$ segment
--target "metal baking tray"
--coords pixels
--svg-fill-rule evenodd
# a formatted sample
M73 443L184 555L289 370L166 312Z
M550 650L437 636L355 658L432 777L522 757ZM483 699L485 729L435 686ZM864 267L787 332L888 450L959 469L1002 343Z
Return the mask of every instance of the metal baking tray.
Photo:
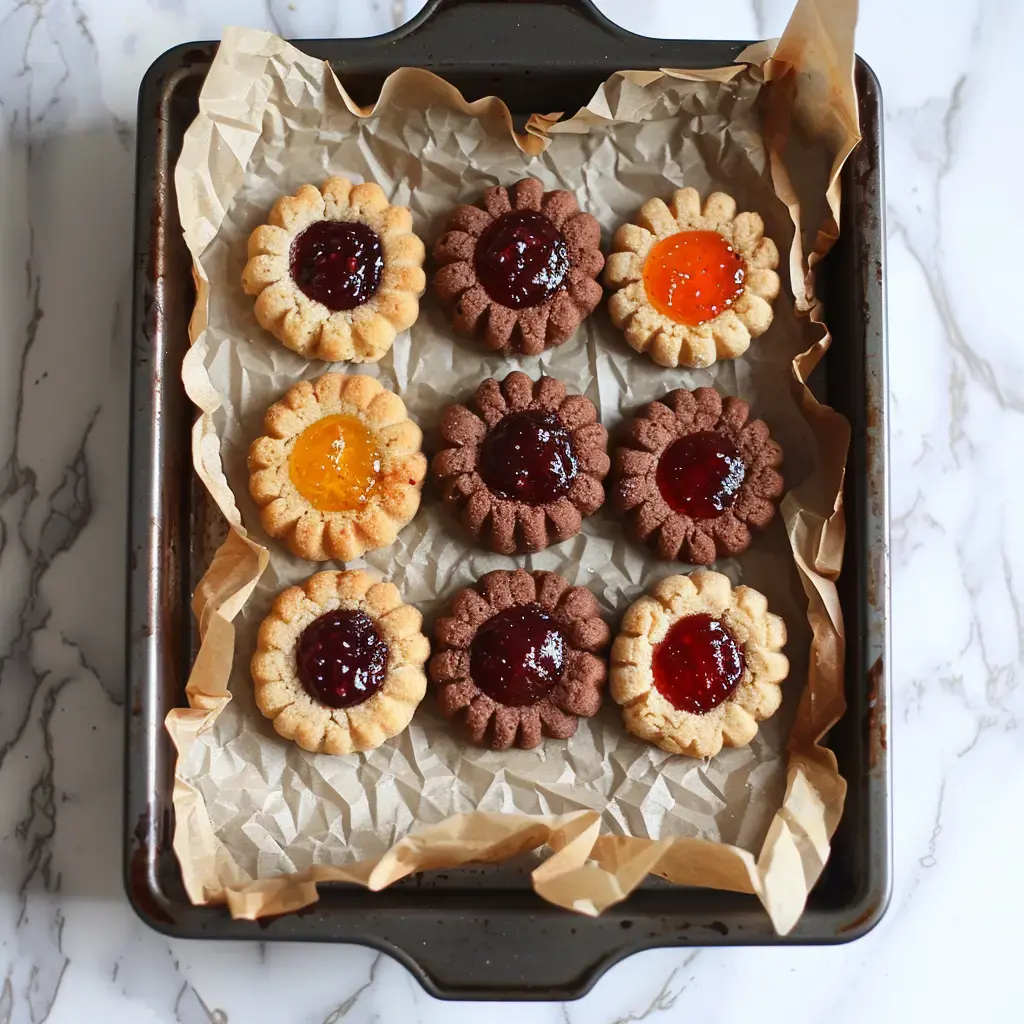
M185 704L184 688L198 639L188 603L200 568L192 547L205 517L205 492L191 469L190 432L195 415L179 380L194 292L173 191L173 169L216 44L198 43L175 47L157 60L142 81L139 102L134 279L128 606L128 666L124 881L131 904L147 924L174 937L355 942L381 949L404 963L433 995L452 998L565 999L581 996L611 964L641 949L668 946L835 943L855 938L872 927L884 911L890 891L890 766L887 748L888 568L886 372L880 91L874 73L859 60L856 71L863 141L843 170L842 233L818 275L834 340L821 389L828 403L847 416L854 430L844 493L849 532L839 589L847 628L846 683L849 711L828 738L850 787L845 813L834 839L832 857L796 929L780 939L754 896L647 882L625 902L593 920L553 907L531 892L526 866L498 865L419 875L377 894L345 885L320 886L320 901L302 912L259 922L233 921L223 907L194 907L186 898L172 846L173 749L162 724L169 709ZM416 19L393 33L375 38L301 41L302 50L330 61L357 103L373 102L387 74L401 66L422 66L442 75L471 99L493 94L505 99L519 125L535 110L577 110L613 71L625 69L730 65L745 43L648 40L607 22L586 0L486 2L482 0L431 0Z

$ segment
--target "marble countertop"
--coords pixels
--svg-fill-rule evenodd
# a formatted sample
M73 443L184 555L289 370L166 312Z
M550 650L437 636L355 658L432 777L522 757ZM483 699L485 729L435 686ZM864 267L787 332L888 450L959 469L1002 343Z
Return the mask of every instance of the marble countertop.
M361 947L173 941L148 930L130 910L121 888L123 633L131 239L136 93L141 76L157 54L180 41L217 37L226 23L249 23L292 37L374 34L398 25L420 5L414 0L0 0L0 663L0 1024L336 1022L523 1022L607 1024L685 1019L788 1021L1012 1018L1024 893L1013 877L1024 843L1021 809L1024 634L1024 542L1014 526L1017 465L1007 454L1024 449L1024 347L999 308L1020 275L1014 262L1024 203L1017 167L1024 156L1016 82L1024 6L1007 0L864 0L857 47L881 78L885 104L889 322L892 405L893 710L890 737L895 762L894 895L885 920L864 939L841 948L654 950L619 964L576 1004L488 1005L436 1003L399 964ZM607 15L634 31L661 36L759 38L781 32L791 0L597 0ZM996 228L1011 231L1006 252Z

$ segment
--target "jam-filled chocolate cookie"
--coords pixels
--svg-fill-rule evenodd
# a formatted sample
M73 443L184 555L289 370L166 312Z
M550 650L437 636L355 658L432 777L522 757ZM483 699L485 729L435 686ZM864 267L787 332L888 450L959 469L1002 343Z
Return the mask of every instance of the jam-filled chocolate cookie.
M390 206L382 189L374 182L353 185L346 177L329 177L321 188L303 184L293 196L284 196L273 206L268 223L256 228L248 240L248 260L241 278L246 294L256 296L255 311L258 322L287 347L307 357L330 361L375 362L390 349L397 333L410 327L418 318L419 298L425 289L423 242L412 232L412 215L406 207Z
M598 655L608 644L611 632L600 616L597 600L587 588L572 586L555 573L498 570L485 574L474 587L463 589L452 599L448 615L439 619L435 628L436 651L429 664L430 681L436 686L440 709L446 717L458 720L472 743L496 749L536 747L544 736L563 740L575 734L579 717L592 717L600 707L607 667Z
M263 435L251 444L248 460L250 493L261 509L262 526L271 537L284 540L295 555L317 561L332 559L347 561L394 542L397 534L416 514L428 462L421 452L422 431L408 418L403 401L370 376L329 373L311 381L300 381L266 411Z
M443 413L440 429L442 448L433 458L432 471L439 484L445 504L486 547L503 554L534 552L578 534L583 518L597 510L605 500L602 481L610 469L606 430L598 421L594 405L582 395L568 395L565 386L555 378L543 376L536 382L517 370L500 382L490 377L481 383L469 404L451 406Z
M612 496L616 507L624 516L633 539L646 543L659 558L706 566L720 557L737 555L751 544L751 528L762 529L770 522L783 491L783 479L777 469L782 464L782 451L761 420L750 420L748 403L733 397L722 399L712 387L701 387L692 392L681 388L650 404L624 431L623 443L614 450L615 483Z
M747 586L732 587L726 576L701 569L688 575L669 576L627 610L612 648L609 684L613 699L622 706L627 730L671 753L703 758L715 756L723 746L745 747L757 733L758 723L774 714L782 702L781 684L789 672L789 661L781 652L786 640L785 624L779 616L769 613L765 596Z
M371 750L405 730L427 689L424 668L431 647L421 631L422 618L417 610L403 602L395 585L378 581L362 570L318 572L300 585L281 591L260 627L251 666L257 705L279 734L309 751L338 755Z
M737 357L748 349L751 339L766 332L773 318L771 303L779 295L778 251L774 242L764 236L764 223L759 213L737 213L735 199L719 191L708 196L702 211L698 192L691 187L676 191L669 207L659 197L647 201L641 208L634 223L627 223L616 231L604 275L604 283L614 291L607 308L614 323L622 329L630 346L663 366L707 367L719 359Z
M434 290L451 312L453 326L463 334L479 336L491 350L535 354L565 342L599 303L603 291L596 279L605 263L600 250L600 225L592 215L581 212L573 194L562 190L545 192L540 180L525 177L510 188L495 186L485 191L479 206L460 206L451 217L434 253L439 268L434 278Z

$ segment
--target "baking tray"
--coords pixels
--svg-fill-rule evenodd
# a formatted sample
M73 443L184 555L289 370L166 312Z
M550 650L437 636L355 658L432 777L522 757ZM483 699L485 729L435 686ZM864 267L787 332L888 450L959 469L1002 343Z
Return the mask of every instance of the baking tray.
M614 962L647 947L842 942L861 935L879 921L890 890L890 767L887 747L888 579L887 438L881 115L880 87L872 71L858 59L856 74L863 141L843 170L842 234L818 274L834 340L818 390L854 427L845 488L848 540L839 589L848 637L845 665L848 712L829 737L850 790L829 863L794 931L779 938L754 896L675 886L653 879L597 920L548 905L531 891L527 864L484 866L416 876L377 894L347 885L321 885L319 902L301 912L259 922L233 921L224 907L195 907L187 900L172 847L174 751L162 724L169 709L185 704L184 687L198 640L188 601L202 567L192 545L207 518L206 494L191 468L190 433L195 415L179 379L195 292L173 193L173 169L217 44L206 42L178 46L157 59L142 81L139 102L134 279L128 606L128 666L124 884L133 907L148 925L175 937L356 942L385 951L405 964L433 995L452 998L563 999L579 997ZM494 93L506 101L520 127L531 112L583 107L606 77L621 68L714 67L731 64L745 43L657 40L636 36L610 23L585 0L556 2L432 0L412 22L388 35L364 39L299 41L300 49L329 61L357 103L373 102L387 74L401 66L427 67L457 86L469 100Z

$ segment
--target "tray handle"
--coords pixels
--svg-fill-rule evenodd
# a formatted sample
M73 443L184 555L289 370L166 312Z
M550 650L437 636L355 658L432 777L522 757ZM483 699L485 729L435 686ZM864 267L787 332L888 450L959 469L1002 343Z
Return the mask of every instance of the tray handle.
M496 8L522 8L525 16L522 26L523 32L532 33L536 30L530 14L540 9L556 13L566 19L565 26L559 26L558 44L564 48L568 38L564 32L598 29L612 38L637 40L645 38L622 28L604 16L590 0L429 0L417 15L393 33L391 37L427 34L439 29L447 35L462 28L472 29L473 40L479 43L479 25L475 23L474 14L484 13L484 17L492 17ZM501 42L511 48L508 37L503 34ZM465 57L465 50L461 50L459 55ZM511 27L503 24L503 29Z

